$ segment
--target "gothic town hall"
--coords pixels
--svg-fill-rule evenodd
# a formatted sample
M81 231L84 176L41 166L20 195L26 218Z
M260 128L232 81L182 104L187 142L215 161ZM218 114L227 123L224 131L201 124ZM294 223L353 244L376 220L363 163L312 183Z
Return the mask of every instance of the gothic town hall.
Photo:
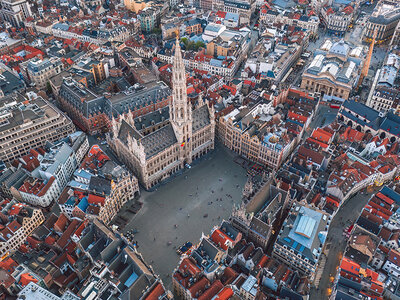
M175 48L175 55L173 65L172 83L173 87L171 103L166 107L134 119L131 113L120 116L119 120L112 119L112 130L108 137L108 143L123 163L135 174L146 189L150 188L162 181L214 148L215 128L214 108L200 97L196 104L189 103L187 97L185 66L182 57L180 45L177 40Z

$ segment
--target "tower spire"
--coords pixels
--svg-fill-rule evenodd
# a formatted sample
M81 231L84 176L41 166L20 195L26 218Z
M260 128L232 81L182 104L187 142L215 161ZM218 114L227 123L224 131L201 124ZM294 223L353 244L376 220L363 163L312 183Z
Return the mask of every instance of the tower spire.
M171 120L181 123L191 119L191 108L189 104L188 106L187 95L185 67L183 60L181 52L181 47L177 38L175 48L175 54L173 63L172 78L172 85L173 85L171 109L170 112L172 113Z
M187 98L186 76L184 63L179 42L177 38L175 48L175 54L173 63L172 78L172 83L173 87L172 92L172 99L170 109L170 121L173 128L179 144L180 144L180 159L182 163L191 163L192 157L191 158L192 142L191 138L192 136L192 108Z

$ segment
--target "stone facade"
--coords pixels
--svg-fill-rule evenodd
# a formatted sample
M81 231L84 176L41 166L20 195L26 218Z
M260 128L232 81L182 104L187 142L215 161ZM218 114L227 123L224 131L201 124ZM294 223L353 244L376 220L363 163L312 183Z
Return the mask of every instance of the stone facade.
M25 241L28 236L45 220L43 213L40 209L34 209L30 207L23 208L27 213L25 217L22 217L22 221L20 222L15 219L10 222L0 233L2 237L0 244L0 257L2 257L17 250Z
M139 179L147 190L167 178L201 156L214 148L215 123L214 116L214 110L207 102L203 102L201 96L194 107L187 101L186 80L185 69L178 41L175 47L175 56L173 66L173 88L171 104L167 107L134 119L132 113L124 114L117 120L112 118L112 131L107 137L107 141L116 154Z
M376 6L373 12L369 18L365 28L364 35L364 41L370 42L374 35L375 31L377 31L376 40L377 43L385 43L390 42L395 32L396 27L400 20L400 3L396 2L386 1L380 1Z
M72 121L50 103L46 102L43 98L39 97L29 100L29 104L21 111L17 106L28 100L24 97L21 97L15 94L3 99L4 119L9 121L0 126L0 159L7 163L28 153L31 148L36 148L43 147L47 141L53 142L62 139L75 131ZM17 118L22 118L22 122L19 123L14 120ZM24 117L29 115L30 118Z
M30 7L30 2L23 0L16 1L2 0L0 3L1 6L0 11L0 16L3 22L8 22L14 26L18 27L22 26L26 18L31 17L32 13Z
M362 67L363 61L363 50L361 47L351 48L347 43L342 40L334 43L328 39L320 49L320 50L313 60L306 68L302 76L301 88L309 92L315 92L332 96L348 99L353 88L356 84L359 76L359 71Z

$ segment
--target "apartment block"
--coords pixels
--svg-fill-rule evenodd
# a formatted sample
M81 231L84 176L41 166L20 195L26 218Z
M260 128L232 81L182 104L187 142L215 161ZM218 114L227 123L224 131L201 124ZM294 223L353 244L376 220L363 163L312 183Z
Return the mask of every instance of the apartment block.
M71 120L55 107L41 97L31 93L29 98L25 98L19 94L14 94L7 97L2 98L0 102L0 107L1 111L0 118L0 159L7 163L29 153L30 148L36 148L43 147L47 141L53 142L62 139L75 131L75 128Z

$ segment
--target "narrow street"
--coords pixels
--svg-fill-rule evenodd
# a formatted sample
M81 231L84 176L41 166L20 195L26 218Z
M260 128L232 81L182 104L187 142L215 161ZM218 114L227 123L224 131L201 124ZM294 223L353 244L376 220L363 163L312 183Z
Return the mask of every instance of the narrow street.
M324 288L312 287L310 294L310 299L328 299L329 289L331 288L333 279L335 277L338 265L347 243L347 239L343 234L344 228L349 225L354 223L357 219L361 211L371 196L371 194L365 194L364 191L357 193L343 204L336 215L331 222L327 238L327 249L328 255L327 255L324 269L319 271L322 273L318 285Z

